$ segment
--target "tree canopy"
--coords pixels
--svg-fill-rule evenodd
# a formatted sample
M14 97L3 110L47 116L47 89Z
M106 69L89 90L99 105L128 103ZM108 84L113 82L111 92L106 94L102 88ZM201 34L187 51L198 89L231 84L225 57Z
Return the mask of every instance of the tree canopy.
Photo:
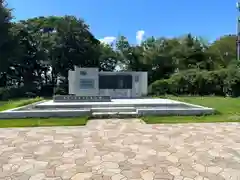
M1 1L0 8L0 99L30 95L50 96L54 93L67 93L67 82L68 70L72 69L76 66L83 67L97 67L102 71L125 71L129 70L140 71L148 71L149 77L149 85L153 83L155 90L160 92L159 88L164 90L166 83L173 88L173 84L183 85L183 81L188 84L188 89L185 93L209 94L217 92L217 90L208 93L206 89L198 84L204 83L198 79L201 78L210 83L219 78L220 80L216 82L214 86L224 86L224 93L228 88L231 92L240 86L240 80L238 72L240 63L236 60L236 35L231 34L223 35L215 40L213 43L204 42L201 37L197 37L192 34L187 34L180 37L169 38L163 37L148 37L139 44L131 44L125 36L120 36L117 40L115 44L102 44L91 32L89 26L83 19L68 15L59 17L61 16L38 17L16 22L12 22L11 10L7 8L6 4ZM187 87L179 87L174 92L182 93L179 89L183 89ZM168 87L168 93L173 93ZM190 84L194 85L194 88L190 88Z

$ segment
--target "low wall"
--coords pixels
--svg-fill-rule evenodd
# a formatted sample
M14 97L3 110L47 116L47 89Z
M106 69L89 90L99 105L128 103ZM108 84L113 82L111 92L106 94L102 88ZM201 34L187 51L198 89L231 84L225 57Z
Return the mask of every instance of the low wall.
M111 101L111 97L109 96L83 96L67 95L57 95L53 97L53 101L56 102L109 102Z
M34 110L26 111L14 111L0 112L0 119L14 119L31 118L42 118L59 117L74 117L89 116L91 115L91 111L90 109L88 110L50 110L32 111Z

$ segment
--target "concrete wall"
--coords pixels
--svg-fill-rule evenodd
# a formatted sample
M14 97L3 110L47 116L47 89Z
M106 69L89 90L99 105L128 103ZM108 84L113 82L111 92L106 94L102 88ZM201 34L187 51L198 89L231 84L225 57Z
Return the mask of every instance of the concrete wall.
M133 82L132 97L139 97L147 95L148 91L148 81L147 72L133 72ZM138 80L138 81L135 80L139 79Z
M69 71L69 94L74 94L80 96L94 96L98 95L105 96L110 96L114 98L121 97L140 97L147 94L148 87L147 86L147 81L148 77L147 76L147 72L100 72L99 73L98 68L77 68L76 66L75 71ZM132 89L100 89L99 91L99 84L98 86L99 78L99 74L105 75L124 74L128 74L132 76ZM80 87L80 83L81 79L90 79L94 81L94 86L95 87L91 88L84 89ZM84 72L85 74L84 75L80 72Z
M144 96L148 94L148 73L146 72L141 72L141 92L142 96Z
M69 84L68 89L69 94L74 94L75 93L73 84L75 84L74 81L75 80L74 75L75 75L74 71L69 71L68 74L68 79L69 83L67 84Z
M74 94L78 96L95 96L99 94L98 83L98 68L77 68L76 66L75 70L72 75L69 76L69 90L71 90L72 94ZM94 87L92 88L82 88L80 87L80 83L81 79L89 80L93 80L94 82ZM84 75L80 72L87 73ZM70 74L72 74L71 71Z

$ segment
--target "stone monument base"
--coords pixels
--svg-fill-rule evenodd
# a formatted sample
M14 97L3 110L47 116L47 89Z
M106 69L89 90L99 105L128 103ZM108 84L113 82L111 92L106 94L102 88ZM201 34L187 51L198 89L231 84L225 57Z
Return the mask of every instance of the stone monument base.
M98 101L90 102L91 101L85 102L54 102L53 100L49 101L42 102L31 105L1 112L0 113L0 119L21 118L30 118L32 117L37 118L60 117L75 117L86 116L98 118L107 118L116 117L121 118L145 116L153 115L158 116L175 116L202 115L213 114L215 109L205 107L172 100L167 99L153 98L145 99L113 99L108 102L96 102Z

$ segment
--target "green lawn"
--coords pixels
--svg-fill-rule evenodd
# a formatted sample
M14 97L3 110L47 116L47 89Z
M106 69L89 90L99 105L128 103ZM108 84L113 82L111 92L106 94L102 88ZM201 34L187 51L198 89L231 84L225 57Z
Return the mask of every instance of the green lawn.
M77 118L36 118L16 119L8 119L4 120L0 119L0 128L15 127L29 127L48 126L81 126L86 124L88 119L87 117L81 117ZM41 98L37 97L39 98L29 99L21 99L6 101L0 101L0 111L2 111L19 107L27 105L33 103L43 100L43 98Z
M216 109L217 113L216 115L198 116L163 116L165 117L157 116L152 116L144 117L143 120L147 123L151 124L160 123L185 123L206 122L240 122L240 98L235 98L213 97L180 97L168 96L164 98L167 98L185 102L204 106Z
M0 128L15 127L33 127L56 126L82 126L87 124L88 118L86 117L80 117L78 118L32 118L20 119L16 119L0 120Z
M26 99L20 99L5 101L0 101L0 111L2 111L10 109L16 108L30 104L40 101L44 100L42 99L44 98L36 97L38 98Z

